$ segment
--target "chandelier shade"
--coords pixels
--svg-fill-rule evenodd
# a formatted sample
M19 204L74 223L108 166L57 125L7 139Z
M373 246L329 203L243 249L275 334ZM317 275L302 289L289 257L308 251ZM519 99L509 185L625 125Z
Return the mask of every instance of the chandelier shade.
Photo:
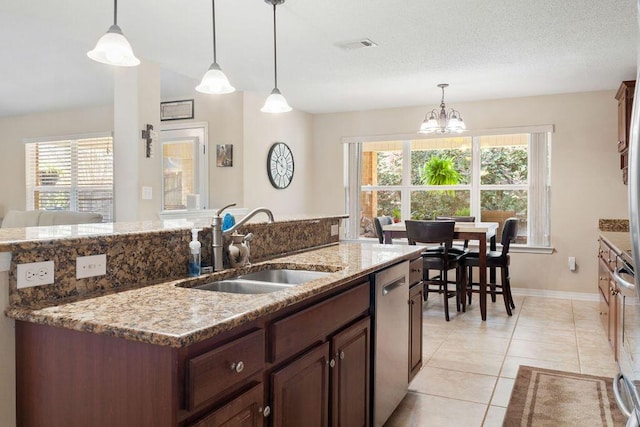
M442 91L442 97L440 107L440 109L434 109L426 114L425 118L420 127L418 133L427 134L435 133L439 134L460 133L466 131L466 126L460 114L457 110L453 109L446 110L446 106L444 100L444 90L449 84L438 84Z
M88 52L87 55L91 59L101 63L117 66L124 66L128 67L140 65L140 60L134 54L131 46L123 34L121 29L117 24L117 0L114 0L114 23L102 37L98 41L94 49Z
M266 100L264 105L261 109L262 112L271 113L280 113L292 111L292 109L278 88L277 83L277 51L276 36L277 32L276 21L276 5L284 3L285 0L265 0L265 3L273 5L273 28L274 64L274 88L269 96Z
M213 57L213 62L203 77L200 84L195 88L198 92L210 94L227 94L235 91L235 88L230 84L228 79L217 63L216 50L216 30L215 7L215 0L212 0L212 11Z

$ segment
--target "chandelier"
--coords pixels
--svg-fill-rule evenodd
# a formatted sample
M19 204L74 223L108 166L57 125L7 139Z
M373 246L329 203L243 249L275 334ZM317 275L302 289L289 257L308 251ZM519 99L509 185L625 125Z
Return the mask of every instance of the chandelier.
M450 85L443 83L438 85L442 90L442 98L440 106L440 110L434 109L426 115L424 120L420 127L418 133L428 134L433 133L443 134L454 133L460 133L466 130L466 127L458 111L454 109L450 109L447 113L444 98L444 89Z

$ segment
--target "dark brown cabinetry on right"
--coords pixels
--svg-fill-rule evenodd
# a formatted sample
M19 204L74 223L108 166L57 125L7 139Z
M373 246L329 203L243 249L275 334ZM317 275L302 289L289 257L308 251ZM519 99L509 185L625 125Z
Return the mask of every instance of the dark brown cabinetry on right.
M423 304L423 294L424 294L422 277L423 271L423 262L422 258L414 259L410 264L410 279L409 302L409 366L408 368L409 376L408 380L411 381L422 367L422 351L423 347L422 342L423 336L422 322L423 316L422 312Z
M618 90L615 97L618 102L618 139L617 148L620 155L620 167L622 171L624 185L628 183L628 160L629 134L633 101L636 81L623 81Z
M600 315L603 326L617 361L618 350L617 335L618 321L618 307L619 303L618 298L619 290L613 276L613 271L622 264L617 251L601 238L599 241L599 249L598 258L599 262L598 275L598 283L600 302Z

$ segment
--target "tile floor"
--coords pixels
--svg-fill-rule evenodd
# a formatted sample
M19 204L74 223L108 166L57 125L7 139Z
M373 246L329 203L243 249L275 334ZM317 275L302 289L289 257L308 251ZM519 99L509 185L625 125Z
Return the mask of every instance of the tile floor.
M477 295L466 313L456 313L454 301L450 300L451 322L444 321L441 297L432 293L424 306L423 337L423 368L410 384L408 394L385 425L389 427L422 426L434 427L443 426L501 426L519 365L526 365L596 375L613 377L618 370L599 318L598 302L523 296L514 296L516 307L512 317L507 316L501 297L494 303L488 302L487 322L481 321Z

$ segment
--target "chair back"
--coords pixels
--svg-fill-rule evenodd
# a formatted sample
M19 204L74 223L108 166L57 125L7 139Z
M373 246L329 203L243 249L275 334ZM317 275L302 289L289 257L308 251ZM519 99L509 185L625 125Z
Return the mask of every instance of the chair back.
M448 221L452 220L456 222L475 222L475 216L437 216L436 215L435 220L440 221L444 221L442 220Z
M503 228L502 233L501 243L503 248L502 251L503 256L508 254L510 243L516 239L518 230L518 219L513 217L507 219L504 224Z
M407 220L405 221L408 244L413 245L420 243L426 244L431 243L443 244L446 250L447 249L451 248L454 234L455 222L453 221L438 221L416 220Z
M379 217L375 217L374 220L374 224L379 243L384 243L384 235L383 231L382 226L387 225L389 225L393 223L393 219L389 216L383 216Z

